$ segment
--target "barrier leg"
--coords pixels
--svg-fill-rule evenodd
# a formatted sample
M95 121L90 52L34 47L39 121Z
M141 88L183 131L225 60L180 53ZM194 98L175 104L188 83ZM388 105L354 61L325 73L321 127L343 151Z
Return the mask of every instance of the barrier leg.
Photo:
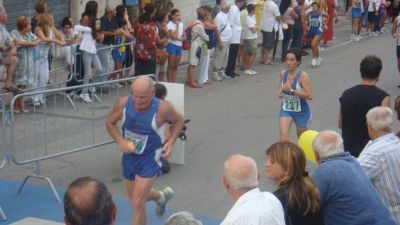
M98 97L99 96L94 93L92 93L92 97L96 99L98 102L102 102L102 100Z
M66 99L67 97L67 99L72 106L75 111L76 109L76 107L74 101L72 100L70 95L66 93L61 93L61 95L63 95Z
M40 166L39 161L37 161L35 162L36 166L35 172L36 174L26 176L20 187L17 192L17 194L19 194L21 193L24 186L30 177L31 178L35 178L45 180L49 185L53 192L58 203L62 203L57 191L56 190L54 185L50 178L45 176L40 175Z
M7 218L1 206L0 207L0 217L3 221L7 220Z

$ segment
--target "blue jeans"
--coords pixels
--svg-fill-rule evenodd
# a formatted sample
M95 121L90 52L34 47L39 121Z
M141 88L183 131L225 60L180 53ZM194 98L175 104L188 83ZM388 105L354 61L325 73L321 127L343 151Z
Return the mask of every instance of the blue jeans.
M298 28L294 27L293 31L292 40L290 48L295 48L301 50L302 44L303 34L303 30L300 28Z
M287 26L289 27L285 30L283 30L284 37L282 43L282 50L281 61L284 61L285 59L287 49L288 51L290 40L292 39L293 33L293 26Z
M379 6L378 15L375 20L374 32L380 32L381 28L381 24L382 14L383 9L384 8L380 7Z

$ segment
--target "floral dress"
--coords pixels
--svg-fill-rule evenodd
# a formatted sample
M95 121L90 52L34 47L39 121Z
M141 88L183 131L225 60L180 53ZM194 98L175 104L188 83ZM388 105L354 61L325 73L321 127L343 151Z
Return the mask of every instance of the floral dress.
M19 60L13 77L13 83L17 85L26 85L29 87L34 87L36 81L34 73L35 73L36 69L34 65L34 61L35 47L33 46L17 46L17 56ZM36 40L38 38L34 34L30 32L23 36L16 30L11 31L11 36L15 39L21 41L28 42Z

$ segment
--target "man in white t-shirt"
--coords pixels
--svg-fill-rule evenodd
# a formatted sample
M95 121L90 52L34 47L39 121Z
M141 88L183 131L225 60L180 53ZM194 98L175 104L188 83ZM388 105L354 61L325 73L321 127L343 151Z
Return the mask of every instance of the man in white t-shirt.
M221 225L242 225L257 224L280 225L285 225L283 208L279 200L270 192L261 192L258 186L259 174L257 170L257 166L255 162L252 158L241 155L233 155L227 159L224 164L223 175L222 179L224 187L235 203L226 216Z
M273 0L266 0L263 7L261 24L261 28L263 36L262 45L261 60L261 64L271 65L271 63L269 55L271 49L273 49L275 42L275 38L277 30L278 32L280 18L280 14L278 6Z
M230 0L223 0L221 3L221 10L215 17L214 21L218 28L217 27L216 37L217 45L214 52L213 67L214 79L221 82L222 78L230 79L230 77L226 75L224 70L227 64L228 58L229 47L232 34L232 29L228 18L228 13L230 9Z
M374 31L375 21L377 20L379 7L378 2L378 0L369 0L368 9L368 25L367 34L369 34L369 36L377 36L377 34L372 31Z
M245 4L245 0L236 0L234 5L231 6L230 9L228 16L232 29L232 35L230 41L229 53L228 62L225 71L226 75L232 78L239 74L235 73L236 61L240 44L241 33L242 29L240 18L240 8L242 8Z
M248 12L248 16L246 18L244 27L246 27L243 39L244 51L244 58L243 65L244 73L250 75L257 74L257 72L253 70L251 70L257 51L257 32L256 25L255 10L255 6L252 4L248 4L245 10Z

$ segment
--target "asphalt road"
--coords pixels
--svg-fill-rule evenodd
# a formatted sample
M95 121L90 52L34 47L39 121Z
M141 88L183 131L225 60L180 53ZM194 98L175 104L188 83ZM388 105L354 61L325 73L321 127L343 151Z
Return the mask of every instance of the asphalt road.
M256 75L242 75L237 78L208 85L201 89L185 89L185 118L192 119L188 125L186 149L186 165L173 165L170 174L160 177L156 182L156 189L170 184L177 193L168 208L177 211L186 210L198 215L222 219L233 204L221 183L222 164L230 155L238 153L250 156L256 160L261 176L261 190L275 191L276 186L266 178L263 165L266 159L265 149L278 140L278 115L280 102L276 95L280 69L284 68L283 63L276 66L267 66L257 65L253 68L260 73ZM336 28L334 41L321 54L323 61L319 68L311 68L311 56L304 57L301 68L308 73L311 78L314 91L314 98L311 102L312 117L311 130L333 129L338 131L337 124L339 105L338 98L344 90L360 82L359 63L366 54L375 54L383 59L383 69L378 86L384 89L394 98L398 95L400 80L397 70L395 51L395 42L389 34L383 34L376 38L365 37L359 42L349 42L350 32L349 18L343 17ZM55 186L65 188L75 177L89 175L105 181L115 196L126 197L120 166L120 154L113 144L96 149L61 157L47 161L42 164L42 172L54 180ZM24 176L33 171L33 165L16 166L10 165L0 171L0 177L5 179L22 180ZM179 70L181 82L185 78L186 65ZM292 141L297 142L293 128ZM395 131L400 127L396 123Z

